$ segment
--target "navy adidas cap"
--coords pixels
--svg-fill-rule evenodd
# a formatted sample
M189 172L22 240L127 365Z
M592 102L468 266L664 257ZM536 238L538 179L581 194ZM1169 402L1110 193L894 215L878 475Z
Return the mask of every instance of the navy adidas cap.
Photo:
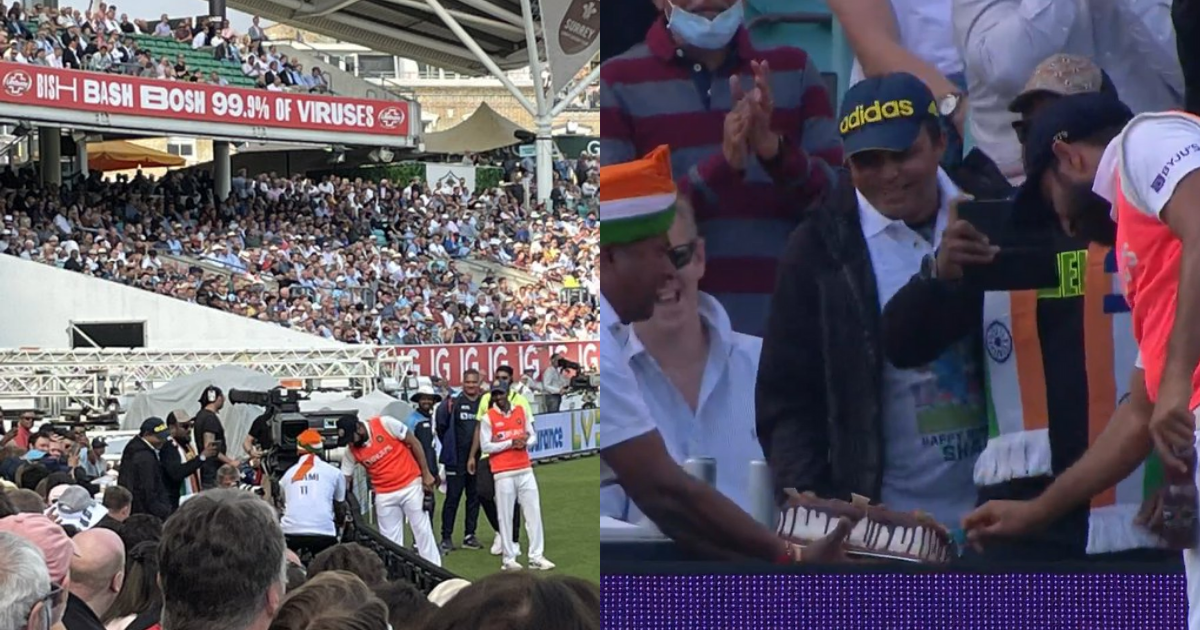
M897 72L878 77L867 78L851 87L845 94L838 120L846 157L868 150L905 151L916 141L923 121L940 119L933 94L921 80L909 73Z
M1041 187L1041 178L1054 162L1053 144L1059 141L1068 143L1084 139L1105 129L1124 126L1134 117L1131 111L1124 103L1107 93L1083 93L1075 95L1064 96L1049 103L1039 110L1030 123L1023 147L1023 163L1026 179L1018 191L1014 206L1023 217L1031 220L1047 218L1045 212L1053 210L1042 200Z

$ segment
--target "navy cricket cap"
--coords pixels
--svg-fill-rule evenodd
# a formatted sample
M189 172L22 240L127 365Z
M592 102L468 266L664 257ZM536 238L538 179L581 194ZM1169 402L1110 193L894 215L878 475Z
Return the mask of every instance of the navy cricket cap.
M1023 147L1023 162L1026 179L1018 191L1015 201L1016 210L1026 219L1045 218L1045 212L1052 209L1042 200L1041 187L1041 178L1054 162L1053 144L1058 141L1069 143L1084 139L1105 129L1125 126L1133 117L1131 110L1123 103L1111 95L1102 93L1084 93L1062 97L1048 104L1036 114L1030 123Z
M897 72L878 77L867 78L851 87L845 94L839 117L839 128L846 157L868 150L905 151L915 142L924 121L940 119L932 91L919 79L909 73Z

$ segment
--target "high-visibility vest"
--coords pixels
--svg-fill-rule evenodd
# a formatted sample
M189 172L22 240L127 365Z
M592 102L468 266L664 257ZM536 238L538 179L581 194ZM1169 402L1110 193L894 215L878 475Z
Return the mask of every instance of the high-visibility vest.
M1129 310L1119 292L1115 259L1110 248L1092 244L1087 250L1065 251L1058 254L1060 285L1055 289L986 293L984 299L983 338L988 391L989 441L975 464L974 477L977 486L988 486L1020 479L1052 476L1057 466L1052 455L1049 425L1051 406L1063 413L1085 408L1089 446L1094 443L1109 421L1117 405L1128 396L1128 384L1138 353L1132 333ZM1092 500L1088 524L1087 553L1102 553L1161 546L1161 541L1133 522L1142 501L1162 484L1161 466L1153 455L1129 476ZM1081 356L1056 345L1064 339L1042 339L1042 328L1056 335L1081 335L1084 349ZM1083 373L1087 386L1048 391L1048 371L1051 382ZM1082 332L1076 323L1077 311L1053 300L1082 299ZM1044 355L1045 348L1057 348L1050 357Z
M350 445L350 451L356 462L364 466L377 493L393 492L404 488L421 476L420 469L413 454L405 442L394 437L384 426L381 418L377 416L369 419L370 435L367 444L361 447Z

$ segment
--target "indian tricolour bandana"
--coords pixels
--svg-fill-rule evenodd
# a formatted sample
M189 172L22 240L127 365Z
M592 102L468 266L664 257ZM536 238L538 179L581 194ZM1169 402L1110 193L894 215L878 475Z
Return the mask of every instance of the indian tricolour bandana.
M600 167L600 245L626 244L665 234L673 223L677 190L672 176L669 147L663 145L653 150L643 158L629 162Z

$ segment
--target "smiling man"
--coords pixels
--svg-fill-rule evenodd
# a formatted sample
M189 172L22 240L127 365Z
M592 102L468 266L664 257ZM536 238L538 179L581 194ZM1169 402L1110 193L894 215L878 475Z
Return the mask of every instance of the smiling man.
M706 267L705 241L698 234L692 208L682 196L675 204L675 220L668 234L671 247L669 254L675 272L658 293L652 318L634 324L628 343L630 362L644 400L672 458L681 463L692 457L713 457L718 469L716 488L745 511L753 509L749 489L749 461L763 459L754 429L754 385L762 339L734 332L724 309L716 299L698 289ZM619 486L603 487L601 497L601 515L636 523L644 518Z
M959 189L938 166L947 142L931 91L913 74L895 73L861 81L845 94L839 125L851 169L827 204L793 234L782 262L757 377L757 429L778 489L796 488L830 498L847 499L854 493L877 499L898 511L924 510L951 528L975 503L972 468L986 440L986 416L977 348L955 343L927 366L900 370L884 360L880 328L882 306L921 268L923 257L936 251Z

